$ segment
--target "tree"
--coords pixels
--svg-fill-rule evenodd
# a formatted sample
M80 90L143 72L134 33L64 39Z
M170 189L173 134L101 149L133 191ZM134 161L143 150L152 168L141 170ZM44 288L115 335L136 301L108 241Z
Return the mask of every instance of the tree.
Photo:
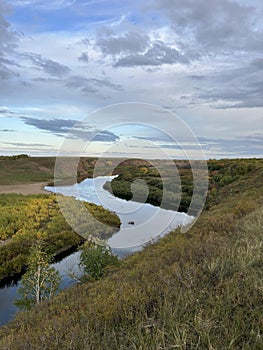
M53 295L57 293L60 283L61 279L59 273L54 268L49 265L50 261L50 257L42 250L41 244L36 244L32 249L28 262L28 267L27 271L23 276L21 280L21 286L18 290L19 295L20 293L21 298L15 301L16 306L22 309L30 309L33 305L41 303L43 300L50 299Z
M113 254L110 248L104 245L98 245L92 242L87 242L81 247L80 264L86 274L91 278L95 280L99 279L105 275L108 267L116 265L119 263L118 257Z

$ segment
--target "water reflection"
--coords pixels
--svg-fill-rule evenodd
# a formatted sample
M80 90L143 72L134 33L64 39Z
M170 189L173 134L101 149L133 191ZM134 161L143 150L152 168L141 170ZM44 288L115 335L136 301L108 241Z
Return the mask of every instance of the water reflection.
M127 201L113 196L102 188L106 181L110 181L116 176L105 176L92 179L87 179L79 184L75 184L71 186L51 187L46 187L47 190L54 192L73 196L77 199L101 205L105 208L116 213L119 217L121 221L121 225L120 230L111 237L108 241L109 246L119 255L123 256L140 249L149 242L155 240L180 225L186 225L191 222L193 218L184 213L174 212L176 211L162 209L147 203L140 203L131 201Z

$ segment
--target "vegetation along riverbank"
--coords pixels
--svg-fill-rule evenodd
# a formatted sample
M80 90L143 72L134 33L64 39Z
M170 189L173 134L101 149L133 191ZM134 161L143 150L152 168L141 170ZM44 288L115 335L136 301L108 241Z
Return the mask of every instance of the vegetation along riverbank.
M11 349L170 349L263 349L262 293L263 289L262 229L263 219L263 159L249 159L247 160L212 160L208 162L210 180L208 197L204 211L197 222L187 234L182 234L179 229L172 232L155 244L147 246L144 250L129 257L120 262L119 266L112 267L108 275L97 281L89 281L63 291L53 299L43 303L28 312L19 313L14 320L0 330L0 348L4 350ZM51 200L53 196L46 196Z
M55 256L82 243L84 239L80 236L70 227L61 213L55 195L29 195L27 196L15 194L0 194L0 208L1 212L0 221L0 280L20 274L26 266L29 251L31 246L38 240L43 241L43 246L48 253ZM116 231L120 225L119 218L115 214L110 212L99 206L92 204L84 203L83 211L87 210L91 215L88 226L83 227L87 236L91 235L104 239L108 238ZM65 204L73 209L77 201L70 197L65 199ZM85 212L77 210L75 217L76 222L81 222ZM98 222L106 224L102 231Z

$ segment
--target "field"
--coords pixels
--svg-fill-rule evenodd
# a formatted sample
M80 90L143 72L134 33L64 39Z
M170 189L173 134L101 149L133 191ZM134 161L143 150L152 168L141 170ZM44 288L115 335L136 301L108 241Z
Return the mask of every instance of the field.
M150 349L215 349L258 350L263 348L263 318L262 311L263 289L263 267L262 250L263 233L262 229L263 219L263 160L225 160L209 162L210 178L209 194L205 209L196 224L186 235L177 230L172 232L157 243L146 247L142 252L137 253L121 262L120 266L113 268L109 275L99 281L82 283L59 294L55 299L41 305L28 312L19 313L13 322L0 330L0 348L4 350L29 349Z

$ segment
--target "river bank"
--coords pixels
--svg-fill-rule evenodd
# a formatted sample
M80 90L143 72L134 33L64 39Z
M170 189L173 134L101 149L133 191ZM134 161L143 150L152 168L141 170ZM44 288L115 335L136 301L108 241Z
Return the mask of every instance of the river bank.
M47 182L38 182L36 183L21 183L9 185L0 185L0 194L6 194L13 193L26 195L33 194L50 194L50 192L46 191L43 187L47 186Z

